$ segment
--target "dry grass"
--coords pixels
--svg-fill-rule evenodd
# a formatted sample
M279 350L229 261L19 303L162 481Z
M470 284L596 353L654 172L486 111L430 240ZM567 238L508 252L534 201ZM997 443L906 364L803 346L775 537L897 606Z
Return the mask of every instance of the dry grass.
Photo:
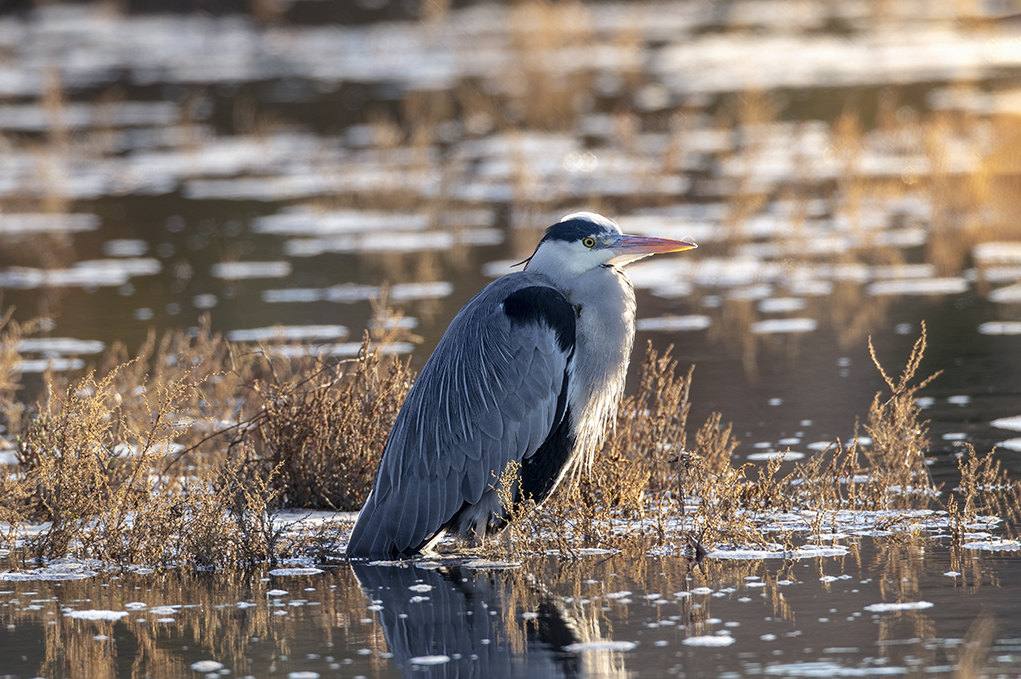
M152 336L135 357L125 361L124 347L113 347L101 368L71 382L50 375L44 397L30 418L5 418L9 427L23 421L16 431L17 469L0 468L0 519L4 526L0 548L17 549L23 558L97 558L109 563L222 568L271 561L296 548L273 521L273 511L281 506L356 509L368 494L385 437L412 381L406 362L380 357L367 335L357 360L331 364L315 355L290 360L269 347L256 351L228 344L204 325L193 335L171 331L158 344ZM49 528L30 537L19 537L17 526L27 522L47 522ZM0 367L14 385L17 363L14 354L0 356ZM398 324L380 331L374 339L384 344L401 338ZM11 322L2 330L6 347L23 329ZM4 412L19 412L10 396Z
M872 355L890 393L876 393L864 428L873 440L864 446L855 438L845 445L840 442L783 472L781 457L761 466L732 464L737 442L716 412L695 432L693 449L686 449L688 397L692 373L678 374L676 361L648 347L635 394L623 401L616 422L589 475L567 482L536 512L532 506L508 506L519 522L512 531L512 539L497 545L505 557L509 545L517 554L555 551L570 557L581 547L640 549L682 541L695 554L704 547L764 545L778 541L794 548L792 532L772 523L777 513L792 513L805 517L812 535L833 529L830 519L839 511L883 511L883 528L912 527L918 522L911 510L944 508L958 542L966 524L981 516L995 515L1015 525L1021 503L1021 483L1011 482L993 453L979 459L972 450L961 458L962 485L943 502L939 489L934 486L926 465L927 428L917 404L918 392L937 376L915 380L927 344L924 328L899 378L893 379Z
M407 362L385 360L371 350L367 337L356 360L335 366L317 364L309 377L282 379L274 374L270 383L256 382L250 390L257 414L247 422L231 445L248 459L247 472L254 479L272 479L272 486L277 493L276 501L280 506L358 510L364 502L373 481L379 456L389 434L389 430L413 382L413 376Z
M95 558L110 563L230 569L292 556L324 557L338 551L343 538L335 526L294 534L272 519L276 509L295 507L354 510L366 499L390 427L414 379L406 362L381 356L372 346L397 339L394 334L366 337L357 359L330 363L311 355L288 359L274 349L231 346L204 325L194 336L171 332L158 342L152 337L133 359L116 346L101 367L70 383L51 376L45 396L29 418L6 420L22 423L16 440L19 468L0 470L0 519L4 524L0 546L27 558ZM625 398L590 473L570 477L543 507L503 499L514 519L508 537L490 547L503 555L543 554L552 548L569 557L580 547L629 549L672 544L699 552L703 547L763 545L778 540L792 547L795 535L771 524L776 513L793 512L809 517L811 533L827 531L829 517L839 510L889 510L888 526L912 520L903 510L939 507L940 490L933 486L924 457L928 442L916 396L934 378L916 379L927 341L923 332L897 380L875 362L890 392L876 395L865 422L871 444L837 444L784 472L780 458L760 467L733 464L737 440L717 412L688 437L691 371L682 372L670 353L647 348L634 392ZM1021 484L1011 482L992 453L980 458L970 446L960 460L962 483L945 501L957 544L975 518L993 513L1017 523ZM17 524L48 521L48 530L19 538ZM0 368L15 385L17 363L13 355L0 355ZM0 329L9 340L24 331L10 322ZM505 470L505 488L513 488L517 469ZM18 412L9 389L4 412ZM184 453L169 447L183 443Z

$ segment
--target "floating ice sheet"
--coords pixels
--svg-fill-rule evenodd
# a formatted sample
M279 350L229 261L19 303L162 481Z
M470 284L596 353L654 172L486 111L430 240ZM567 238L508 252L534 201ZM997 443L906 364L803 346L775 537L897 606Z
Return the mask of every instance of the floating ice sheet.
M426 656L419 656L411 657L408 661L409 664L416 665L421 665L428 666L446 664L452 659L446 655L428 655Z
M17 348L20 353L39 353L49 356L76 355L87 355L99 353L105 349L105 343L95 340L81 340L70 338L27 338L19 341Z
M763 298L758 305L759 311L763 313L784 313L800 311L806 307L806 299L795 297Z
M826 546L805 545L790 551L777 543L763 548L757 547L735 548L721 546L713 549L707 554L711 558L740 560L774 558L798 559L837 556L845 555L850 552L846 547L838 545Z
M273 576L285 577L286 576L291 576L314 575L325 572L321 569L313 567L284 567L270 570L269 574Z
M987 551L1017 551L1021 550L1021 542L1014 540L990 540L986 541L980 541L965 543L962 547L969 549Z
M782 452L776 451L769 451L765 452L747 454L747 459L755 461L762 461L782 458L786 461L792 461L801 459L805 457L804 453L789 451Z
M72 213L63 214L33 213L21 213L19 214L0 214L0 236L45 233L70 233L96 230L100 225L100 220L98 216L92 214Z
M57 564L52 564L45 568L17 571L10 571L0 572L0 581L31 581L35 580L48 581L79 580L96 576L97 572L89 568L84 564L72 562Z
M290 239L285 243L284 250L287 255L295 257L308 257L321 255L327 253L378 253L436 251L448 250L458 246L499 245L505 240L503 232L496 229L465 229L457 231L387 232L369 232L364 234L323 238Z
M817 329L818 323L814 318L790 318L788 319L772 319L753 323L750 328L750 331L755 334L783 334L812 332Z
M699 636L687 637L681 643L688 646L711 647L722 647L732 645L737 640L730 635L707 635L705 636Z
M234 280L260 278L282 278L290 275L292 270L291 263L284 261L266 261L260 262L250 261L248 262L224 262L213 265L210 274L214 277L229 280Z
M957 277L945 277L947 278L907 279L879 281L869 285L866 290L869 295L876 296L899 295L933 295L956 294L967 292L970 286L966 279Z
M223 664L213 660L202 660L191 663L190 667L193 671L205 673L211 673L224 668Z
M134 276L145 276L157 274L163 268L159 260L146 258L128 258L124 259L90 260L79 262L70 268L62 269L40 269L25 267L12 267L0 271L0 287L24 289L32 289L42 287L109 287L122 285Z
M254 232L290 236L326 236L340 234L379 232L395 232L418 231L427 229L430 221L427 213L389 213L370 211L346 210L318 212L306 209L290 209L276 214L258 218L252 222L251 228Z
M990 422L991 425L998 428L1016 431L1021 431L1021 415L999 418Z
M116 621L131 614L127 611L102 610L94 609L92 610L79 610L66 612L64 616L76 619L98 621Z
M978 333L989 335L1021 335L1021 321L1007 321L1001 322L996 321L979 324Z
M977 244L972 251L973 257L980 265L985 266L1003 264L1021 264L1021 242L988 242Z
M570 653L595 652L627 652L635 649L639 645L635 642L627 641L620 641L605 640L601 641L581 642L566 645L563 650Z
M810 677L823 679L831 677L855 677L888 676L908 674L907 667L886 665L872 665L864 667L847 667L831 661L823 660L785 664L767 665L764 669L764 673L769 676L802 677Z
M348 337L349 329L340 325L304 325L302 326L278 326L259 328L234 330L227 333L227 340L234 342L261 342L284 341L328 340Z
M286 303L326 301L340 303L351 303L367 301L379 298L381 291L380 286L362 285L350 283L326 288L296 288L264 291L262 297L264 302L275 303ZM448 296L453 292L453 286L450 282L438 281L429 283L408 283L391 285L388 289L387 296L390 301L399 302L424 299L436 299Z
M109 257L140 257L148 251L149 245L145 240L137 239L113 239L103 243L103 254Z
M1021 283L1001 288L994 290L989 293L989 300L996 303L1013 304L1021 303Z
M683 316L669 315L656 318L639 319L636 323L636 330L643 331L694 331L706 329L711 325L711 320L708 316L700 315L691 315Z
M863 610L876 613L915 610L920 610L930 608L934 606L933 602L923 601L917 601L913 602L890 602L878 603L864 606Z
M48 370L56 372L64 372L78 370L85 366L84 360L77 358L72 359L64 358L47 358L45 359L27 359L19 361L17 365L20 372L26 374L33 374L42 373Z

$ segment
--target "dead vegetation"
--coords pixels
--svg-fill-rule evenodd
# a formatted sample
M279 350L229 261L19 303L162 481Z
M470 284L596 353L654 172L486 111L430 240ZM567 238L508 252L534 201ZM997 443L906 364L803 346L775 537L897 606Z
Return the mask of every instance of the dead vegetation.
M70 382L53 374L34 408L16 403L17 352L0 354L5 387L0 411L13 438L19 465L0 469L0 547L22 559L93 558L109 563L177 567L228 568L304 555L318 558L341 552L344 530L334 525L296 532L273 518L279 508L356 510L368 494L388 431L414 379L407 363L374 350L398 339L398 330L366 337L357 358L331 361L307 349L282 353L279 348L229 345L205 325L191 336L173 331L157 342L153 336L133 358L116 346L101 366ZM590 473L571 476L543 507L503 498L514 519L508 537L488 549L571 556L583 547L618 549L659 546L696 552L706 547L782 544L792 549L808 535L836 529L832 518L842 510L887 511L886 526L913 522L911 510L934 509L946 516L955 544L961 543L969 525L990 514L1016 525L1021 504L1021 484L1010 481L993 453L981 456L968 446L960 458L961 485L945 495L932 482L924 459L928 443L917 394L934 378L916 379L927 341L923 330L898 380L875 363L890 391L874 398L864 428L872 441L840 443L790 467L777 458L762 466L733 463L737 440L718 412L688 436L692 369L682 373L672 354L647 347L634 393L626 396ZM804 532L776 526L773 518L784 513L803 517ZM7 319L2 345L10 348L25 330ZM20 525L46 523L46 529L23 534Z
M688 450L686 427L692 371L680 376L668 350L662 357L649 346L634 395L626 397L591 474L577 478L536 512L514 507L513 512L526 515L526 525L514 528L514 548L546 553L550 548L570 557L581 547L620 549L672 544L687 548L694 556L702 547L784 545L788 550L812 536L836 530L836 514L848 511L883 512L880 522L886 530L917 525L918 510L934 510L959 544L967 526L981 516L998 516L1009 525L1017 525L1021 503L1021 483L1011 481L992 452L980 458L969 445L960 459L961 485L947 495L934 485L926 463L927 429L917 402L918 392L939 375L916 378L926 346L925 325L899 378L890 377L872 351L873 360L890 391L877 393L869 409L865 430L870 437L837 443L782 473L782 456L761 466L733 464L737 442L716 412L695 433L694 445ZM773 522L777 513L801 516L804 527L801 537Z

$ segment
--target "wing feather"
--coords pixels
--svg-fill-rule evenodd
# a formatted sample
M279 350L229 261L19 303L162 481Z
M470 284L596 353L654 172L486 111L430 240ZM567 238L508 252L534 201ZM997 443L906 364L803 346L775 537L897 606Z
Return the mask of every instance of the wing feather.
M422 371L399 414L385 448L373 493L358 519L347 549L350 555L392 556L411 553L447 524L465 503L476 504L509 463L531 455L551 432L574 340L574 314L568 302L539 274L521 272L498 279L467 304L455 318ZM569 342L565 342L565 330L546 321L546 308L525 318L509 316L502 303L517 292L543 287L542 303L557 307L558 319L570 318Z

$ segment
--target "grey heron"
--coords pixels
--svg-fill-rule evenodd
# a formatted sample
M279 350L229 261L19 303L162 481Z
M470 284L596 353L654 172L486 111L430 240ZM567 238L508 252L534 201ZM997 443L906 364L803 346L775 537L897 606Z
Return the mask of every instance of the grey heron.
M621 398L634 338L636 305L633 287L622 266L652 254L681 251L697 247L693 243L623 234L613 221L589 212L569 214L548 229L522 271L508 274L491 283L465 305L450 324L409 393L385 445L374 486L354 526L347 549L348 556L383 558L411 556L427 548L445 532L480 540L506 526L507 516L501 505L497 486L511 461L520 464L510 492L515 502L528 497L541 504L574 465L589 463Z

